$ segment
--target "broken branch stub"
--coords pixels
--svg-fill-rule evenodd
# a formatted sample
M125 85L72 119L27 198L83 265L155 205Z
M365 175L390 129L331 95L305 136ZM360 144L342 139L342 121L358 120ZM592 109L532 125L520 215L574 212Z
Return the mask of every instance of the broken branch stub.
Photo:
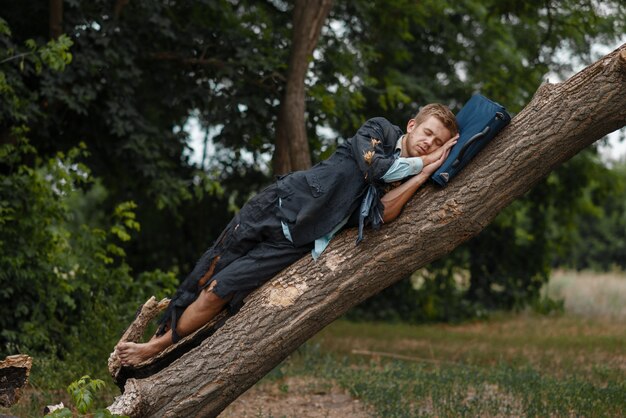
M129 341L134 342L139 342L143 335L147 326L157 315L165 310L169 304L170 300L168 299L162 299L158 303L153 295L150 299L143 304L130 325L126 330L116 345L120 343ZM108 359L108 368L110 373L114 380L116 380L122 365L117 353L116 347Z
M6 357L5 360L0 362L0 406L8 408L18 402L21 396L22 390L27 384L32 364L32 358L27 355L20 354Z

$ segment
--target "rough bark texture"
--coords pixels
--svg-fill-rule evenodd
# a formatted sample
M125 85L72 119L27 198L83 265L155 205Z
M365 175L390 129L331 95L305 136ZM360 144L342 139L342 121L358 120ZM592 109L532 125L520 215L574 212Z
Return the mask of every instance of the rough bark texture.
M108 360L108 369L115 383L122 389L128 379L135 378L141 379L151 376L167 367L174 361L199 345L207 338L211 336L228 318L230 314L225 309L205 325L189 335L183 338L175 344L168 347L157 355L135 366L123 366L117 354L117 345L122 342L130 341L135 342L140 341L148 324L158 315L165 310L170 303L170 299L163 299L158 302L153 296L140 308L134 320L124 333L116 345Z
M305 125L305 79L312 53L316 45L323 25L330 11L332 4L332 0L297 0L294 6L292 23L293 27L292 42L284 97L281 102L276 127L276 136L273 166L274 174L283 174L288 172L306 169L311 166L311 159Z
M148 324L159 314L166 309L169 304L169 299L162 299L161 301L157 302L154 296L143 304L137 313L135 319L123 334L118 343L125 342L139 342L141 339ZM114 350L110 355L108 362L108 369L115 381L116 380L122 366L116 350Z
M27 355L13 355L5 358L5 360L0 362L0 406L8 408L16 403L19 399L23 388L28 382L29 375L32 364L32 358Z
M502 133L444 190L427 185L409 203L397 220L375 232L370 230L361 244L355 248L355 230L346 231L336 238L316 263L308 256L288 268L250 296L241 311L198 347L174 362L166 369L146 379L128 379L124 393L111 408L115 412L138 416L214 416L309 338L350 308L424 265L448 253L461 243L480 232L504 207L526 192L545 175L595 141L626 124L626 44L562 84L542 85L532 100Z
M57 39L63 32L62 24L63 10L63 0L50 0L49 3L50 10L49 11L49 25L50 37L53 39Z

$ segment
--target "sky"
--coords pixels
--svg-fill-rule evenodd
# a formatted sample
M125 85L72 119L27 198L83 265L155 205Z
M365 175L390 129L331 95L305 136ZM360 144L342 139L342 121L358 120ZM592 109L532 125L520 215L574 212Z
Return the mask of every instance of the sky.
M609 163L613 161L626 160L626 140L619 141L619 131L613 133L608 135L608 144L599 146L599 151L602 158L605 162ZM622 136L626 136L626 129L622 127Z

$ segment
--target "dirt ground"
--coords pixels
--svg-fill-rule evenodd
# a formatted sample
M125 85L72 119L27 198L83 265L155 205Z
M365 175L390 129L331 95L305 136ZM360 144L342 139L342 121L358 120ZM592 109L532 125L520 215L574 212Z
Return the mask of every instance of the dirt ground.
M362 402L353 398L344 390L334 384L308 377L289 377L277 382L265 383L254 386L236 400L220 414L219 418L255 417L316 418L321 417L328 418L363 418L372 416Z

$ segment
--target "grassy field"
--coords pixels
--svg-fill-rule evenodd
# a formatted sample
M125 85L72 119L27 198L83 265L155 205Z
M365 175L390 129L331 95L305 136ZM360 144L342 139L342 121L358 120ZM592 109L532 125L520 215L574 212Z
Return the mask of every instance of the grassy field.
M622 273L611 273L601 274L585 272L557 271L552 274L550 282L544 288L545 293L552 298L564 300L565 309L568 314L576 316L602 318L626 321L626 275Z
M375 416L396 417L430 416L620 416L626 413L626 330L624 325L577 318L545 318L526 314L514 316L499 316L488 321L457 326L421 326L336 322L292 356L274 373L274 378L295 375L309 375L318 379L333 380L373 408Z
M533 417L625 417L626 413L626 275L556 272L544 291L553 298L563 299L564 312L543 317L530 311L514 314L494 314L487 320L467 322L459 325L414 325L336 321L304 345L237 401L239 405L226 411L223 417L396 417L434 416L441 417L471 416L492 417L524 416ZM63 391L38 388L38 382L49 380L43 373L52 373L57 367L33 367L33 386L18 405L9 410L0 408L0 415L39 416L43 406L67 398ZM117 392L111 385L101 396L100 405L107 405Z
M550 296L564 299L564 311L561 315L541 316L531 312L492 315L489 320L455 325L432 325L414 326L402 324L335 322L292 355L263 382L284 381L291 376L303 376L339 385L367 405L370 415L386 417L443 416L517 416L540 417L553 416L626 417L626 277L619 275L578 274L557 272L545 290Z

